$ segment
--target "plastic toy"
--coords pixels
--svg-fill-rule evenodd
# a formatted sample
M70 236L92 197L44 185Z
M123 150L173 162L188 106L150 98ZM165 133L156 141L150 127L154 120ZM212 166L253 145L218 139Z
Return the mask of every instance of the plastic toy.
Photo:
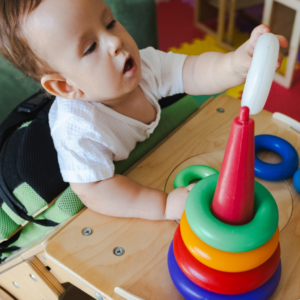
M223 294L238 294L245 293L257 288L269 280L276 270L277 267L280 260L280 248L279 244L273 254L267 261L256 268L245 272L233 273L222 272L208 267L196 259L187 249L182 239L180 231L180 227L178 227L174 235L173 246L174 254L178 265L185 275L194 283L207 290Z
M179 267L176 261L173 250L173 242L172 242L169 249L168 256L168 265L171 277L173 282L177 289L185 299L194 300L204 300L202 299L210 300L265 300L270 298L275 291L279 283L281 275L281 264L280 261L275 272L269 280L264 284L258 288L247 293L232 295L227 295L211 292L207 290L202 288L194 283L186 277Z
M218 171L208 166L202 165L195 165L187 167L180 172L177 175L174 180L174 188L177 188L183 186L188 186L192 181L199 180L211 175L218 174Z
M274 35L270 33L262 34L258 39L254 49L253 58L250 69L248 73L243 93L241 105L249 107L251 115L259 113L263 108L266 102L275 73L276 67L279 51L279 43L278 38Z
M286 179L294 174L298 168L299 161L299 157L297 152L295 148L291 144L285 140L279 137L271 135L257 135L255 138L255 154L260 151L265 150L270 150L275 152L281 156L283 160L277 164L272 164L266 163L262 161L255 155L255 176L268 180L273 181Z
M300 169L298 169L295 173L293 177L293 183L297 191L300 193Z
M280 280L281 266L279 259L279 243L278 210L275 200L268 190L262 185L254 181L254 121L249 118L249 111L248 107L241 107L239 116L233 120L232 126L221 169L220 174L209 175L198 182L188 194L185 209L180 224L180 229L176 231L173 242L170 247L168 257L169 272L176 287L185 299L205 299L210 300L233 299L252 299L267 300L274 293ZM241 283L238 288L234 289L236 276L246 281ZM225 277L230 281L226 286L222 285L218 276ZM191 174L186 174L187 184L198 176ZM250 282L251 288L246 284ZM232 287L226 291L226 287ZM258 271L260 275L255 275ZM264 269L267 264L268 268Z
M240 115L234 119L232 125L220 173L220 177L218 181L212 204L212 213L220 220L226 223L238 225L247 223L254 217L254 168L251 167L254 166L254 121L249 118L249 107L242 107L240 110ZM231 251L224 248L223 251ZM275 226L273 234L277 228ZM252 250L250 249L244 251Z
M189 225L185 214L181 217L180 227L181 235L186 247L189 251L197 260L211 268L221 271L228 272L244 272L255 268L259 266L269 259L274 252L279 242L279 230L277 229L274 235L262 246L250 251L244 252L228 252L220 250L210 246L197 237Z
M210 208L215 189L217 194L216 185L220 182L221 176L217 175L212 175L199 182L190 192L186 204L186 215L190 226L193 231L202 241L215 248L223 251L234 252L243 252L252 250L261 246L267 242L274 234L278 225L278 210L277 205L273 197L267 189L259 183L255 181L255 204L256 210L254 218L246 224L238 226L223 223L214 217ZM231 212L235 208L234 205L238 208L242 206L237 201L232 204L232 210L229 206L223 205ZM229 204L233 203L231 198L225 199ZM233 186L238 188L238 183Z

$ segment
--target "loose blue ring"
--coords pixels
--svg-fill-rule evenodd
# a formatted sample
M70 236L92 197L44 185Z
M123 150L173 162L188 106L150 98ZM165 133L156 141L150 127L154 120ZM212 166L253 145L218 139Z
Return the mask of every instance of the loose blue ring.
M290 143L283 139L279 137L271 135L256 135L255 138L255 176L266 180L273 181L286 179L294 174L298 168L299 160L298 154L296 150ZM264 162L257 157L257 153L263 150L270 150L278 154L283 158L282 162L275 164L271 164Z
M293 183L297 191L300 193L300 169L298 169L295 173L293 177Z

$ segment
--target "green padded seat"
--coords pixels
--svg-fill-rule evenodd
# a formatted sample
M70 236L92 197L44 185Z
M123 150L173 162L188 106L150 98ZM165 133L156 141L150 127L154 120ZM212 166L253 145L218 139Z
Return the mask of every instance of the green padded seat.
M156 6L154 0L104 0L111 9L113 13L115 18L122 24L137 43L139 49L142 49L151 46L157 49L158 47L158 34L157 27Z

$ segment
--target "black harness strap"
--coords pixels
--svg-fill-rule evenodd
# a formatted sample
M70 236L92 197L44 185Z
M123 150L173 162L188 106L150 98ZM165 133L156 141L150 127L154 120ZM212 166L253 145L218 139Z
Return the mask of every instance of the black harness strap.
M43 93L39 92L34 95L20 104L5 120L0 126L0 197L8 206L13 212L29 222L33 222L40 225L47 226L55 226L59 224L49 220L37 220L27 215L27 211L25 207L14 197L8 189L5 183L3 176L3 162L5 150L7 145L8 137L15 131L17 127L21 125L25 122L33 119L41 109L51 101L53 101L53 97L51 98Z

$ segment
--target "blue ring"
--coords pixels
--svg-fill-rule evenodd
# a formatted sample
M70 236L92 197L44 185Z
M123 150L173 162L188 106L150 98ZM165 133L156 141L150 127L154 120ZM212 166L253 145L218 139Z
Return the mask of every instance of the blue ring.
M283 139L279 137L271 135L256 135L255 138L255 176L267 180L273 181L286 179L294 174L298 168L299 160L298 154L296 150L290 143ZM275 152L281 156L283 160L277 164L272 164L266 163L259 159L256 154L263 150L270 150Z
M294 174L293 178L293 182L294 186L299 193L300 193L300 169L298 169Z
M178 265L175 258L173 250L173 240L169 248L168 257L168 266L170 275L173 282L175 286L180 293L185 299L190 300L255 300L268 300L272 295L275 291L279 283L281 275L281 262L279 262L278 266L275 272L271 278L264 284L260 287L256 289L246 293L234 295L227 295L215 293L211 292L200 287L187 278L181 270Z

